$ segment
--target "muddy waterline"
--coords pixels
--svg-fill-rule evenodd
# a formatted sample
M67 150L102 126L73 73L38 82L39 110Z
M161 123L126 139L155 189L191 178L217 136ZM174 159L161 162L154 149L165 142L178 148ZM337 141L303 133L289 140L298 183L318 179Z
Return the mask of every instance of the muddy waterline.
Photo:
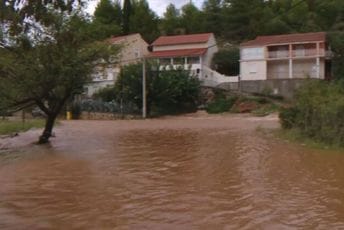
M177 117L140 121L80 121L64 122L56 130L56 136L50 146L31 146L13 150L9 153L0 153L0 229L298 229L344 229L344 153L310 149L275 139L272 135L267 135L257 131L257 127L269 129L279 127L275 117L261 118L230 116L201 116ZM30 132L10 140L1 140L3 146L13 147L35 139L38 133Z

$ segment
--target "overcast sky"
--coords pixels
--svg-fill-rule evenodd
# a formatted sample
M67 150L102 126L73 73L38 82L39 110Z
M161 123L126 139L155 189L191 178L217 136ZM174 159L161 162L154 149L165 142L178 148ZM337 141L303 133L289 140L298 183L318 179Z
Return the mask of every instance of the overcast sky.
M166 7L171 3L172 3L178 8L179 8L189 2L191 1L189 0L147 0L147 1L149 4L151 9L156 12L159 16L162 16L165 11ZM87 11L88 13L93 14L95 8L99 0L91 0L87 9ZM200 7L202 6L203 0L194 0L192 1L196 6Z

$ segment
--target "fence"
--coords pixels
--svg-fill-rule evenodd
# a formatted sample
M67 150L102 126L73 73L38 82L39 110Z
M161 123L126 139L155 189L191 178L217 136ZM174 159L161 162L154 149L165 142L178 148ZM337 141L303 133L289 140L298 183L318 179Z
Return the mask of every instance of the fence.
M110 102L105 102L98 100L84 99L73 102L72 107L72 115L74 119L83 118L93 119L102 118L115 118L124 117L130 115L132 116L140 114L140 109L136 105L129 103L122 103L114 101ZM85 118L85 113L87 115Z

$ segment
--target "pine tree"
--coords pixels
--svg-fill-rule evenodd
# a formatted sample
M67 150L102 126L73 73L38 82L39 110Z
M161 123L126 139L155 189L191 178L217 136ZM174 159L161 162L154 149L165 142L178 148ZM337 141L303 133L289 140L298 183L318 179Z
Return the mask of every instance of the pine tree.
M130 18L132 14L132 5L131 0L124 0L124 3L122 13L123 17L122 22L122 31L125 35L130 33Z
M165 14L164 12L163 18L161 22L161 27L162 33L164 33L166 35L173 35L178 33L178 28L179 30L181 26L181 22L179 10L176 8L174 4L169 4L166 9Z

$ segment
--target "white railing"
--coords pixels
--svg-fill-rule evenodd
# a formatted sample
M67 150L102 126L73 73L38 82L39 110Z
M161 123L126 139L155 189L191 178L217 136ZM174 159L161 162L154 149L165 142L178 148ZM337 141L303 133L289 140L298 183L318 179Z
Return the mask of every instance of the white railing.
M200 76L199 74L199 78L201 81L203 86L214 87L216 87L221 84L226 83L238 83L239 81L239 76L227 76L219 73L214 70L213 70L206 66L203 66L201 72Z
M289 57L289 51L269 51L268 53L268 57L271 58L285 58Z
M278 51L269 51L268 54L268 58L271 59L288 58L295 57L297 58L300 57L310 57L323 56L326 54L325 49L319 49L319 51L316 49L299 49L297 50L292 50L291 55L291 57L290 56L290 54L288 50Z
M201 65L199 64L176 64L172 65L171 64L167 65L160 65L159 68L161 70L167 70L176 69L180 68L188 70L188 69L193 70L200 69L201 67Z

